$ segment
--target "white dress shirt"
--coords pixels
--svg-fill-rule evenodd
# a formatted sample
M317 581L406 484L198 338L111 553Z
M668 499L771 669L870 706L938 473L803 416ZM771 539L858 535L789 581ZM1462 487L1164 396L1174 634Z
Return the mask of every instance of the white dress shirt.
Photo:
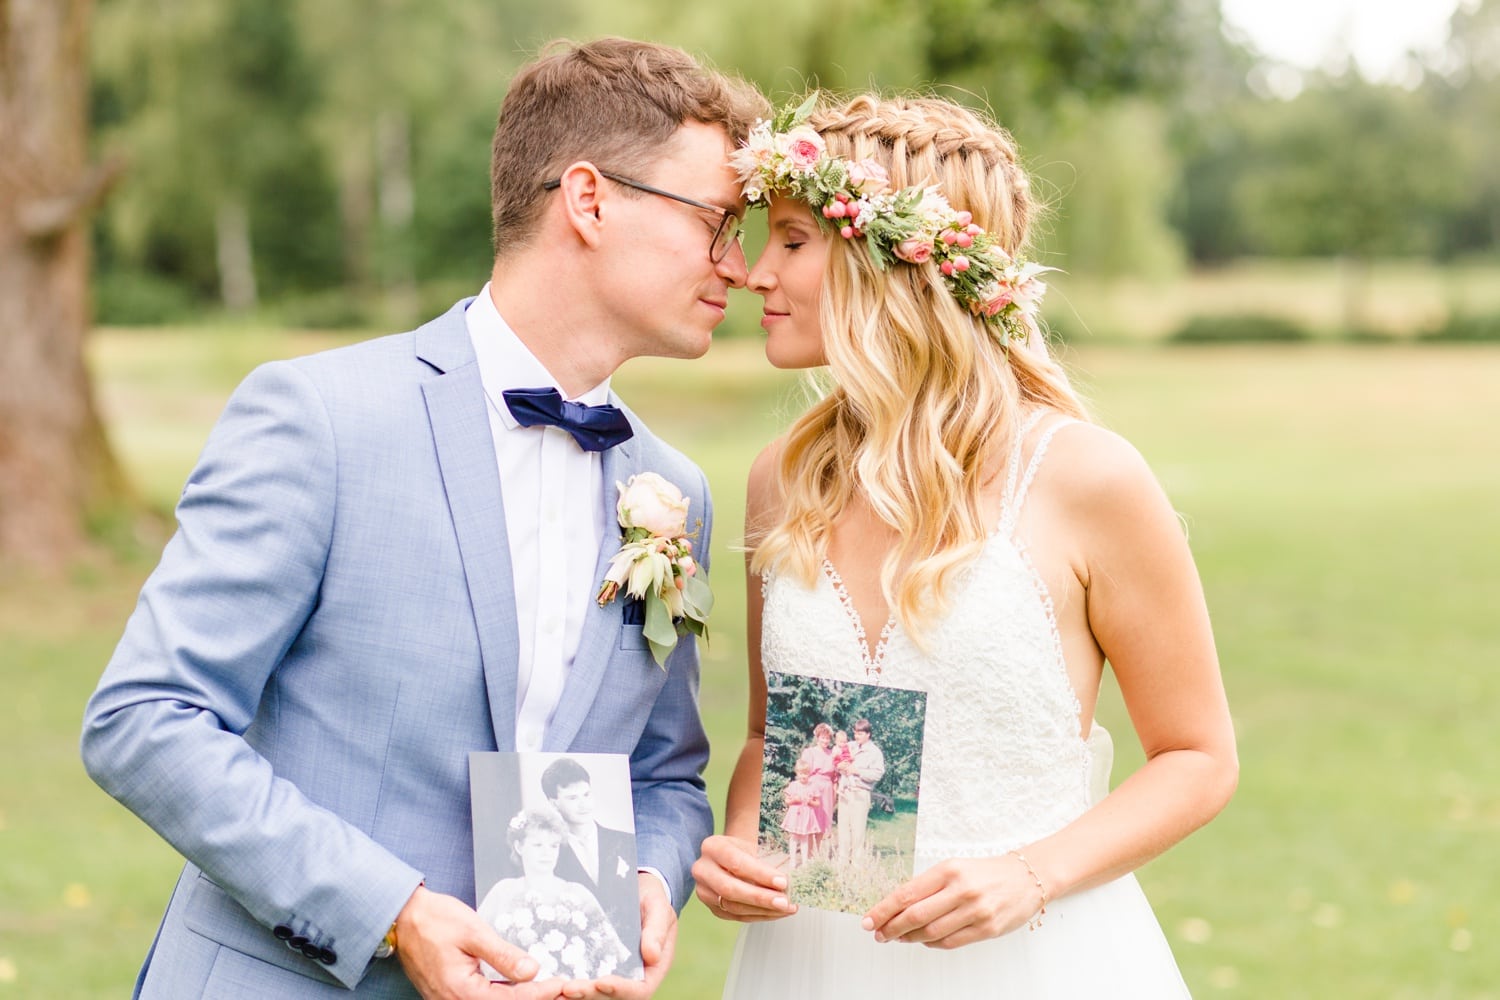
M613 504L603 504L602 453L583 450L568 432L552 426L522 427L509 411L502 394L506 389L552 387L563 393L556 380L518 338L494 306L488 282L464 313L487 401L499 472L513 576L518 632L517 714L515 744L517 751L539 751L577 653L586 614L602 581L594 578L600 548L613 523ZM608 402L609 379L573 400L593 406ZM641 867L659 880L670 904L673 893L663 873L651 867Z
M501 393L510 388L558 387L557 381L519 339L498 312L487 284L464 314L488 401L490 424L495 445L513 573L519 642L517 687L516 750L539 751L579 646L585 614L600 582L593 577L606 526L601 453L584 451L567 431L551 426L522 427L510 412ZM590 405L605 403L609 395L608 379L575 400Z

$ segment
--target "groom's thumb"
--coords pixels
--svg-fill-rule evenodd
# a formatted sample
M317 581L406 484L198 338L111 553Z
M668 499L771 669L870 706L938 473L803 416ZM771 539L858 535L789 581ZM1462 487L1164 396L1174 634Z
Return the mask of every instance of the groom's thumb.
M676 913L660 886L647 884L650 886L642 892L642 903L641 958L648 967L659 963L671 943L676 920Z
M528 981L535 977L539 970L538 962L521 949L505 941L489 926L480 926L470 944L470 953L484 961L503 977L513 982Z

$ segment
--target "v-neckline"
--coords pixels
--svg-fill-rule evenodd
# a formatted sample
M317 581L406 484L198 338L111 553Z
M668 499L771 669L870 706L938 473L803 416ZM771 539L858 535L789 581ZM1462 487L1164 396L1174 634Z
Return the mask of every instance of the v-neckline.
M831 560L825 557L822 562L822 572L846 614L853 629L853 640L859 651L867 678L878 680L881 675L889 643L898 626L894 613L889 614L873 650L869 646L867 633L863 621L850 596L842 578Z

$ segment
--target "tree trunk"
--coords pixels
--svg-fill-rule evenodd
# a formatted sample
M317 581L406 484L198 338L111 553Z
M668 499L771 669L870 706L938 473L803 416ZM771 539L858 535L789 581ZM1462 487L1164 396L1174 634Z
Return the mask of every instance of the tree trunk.
M0 564L56 569L84 548L88 517L104 512L127 492L96 410L83 355L84 338L90 323L88 217L119 171L114 167L90 168L87 162L88 29L91 0L0 0Z
M384 287L388 323L399 326L410 324L417 318L418 302L413 255L414 188L412 174L409 117L403 109L383 112L377 119L376 133L379 171L378 200L385 254Z
M371 261L373 219L372 196L373 172L369 149L372 143L355 144L354 151L341 150L339 168L339 197L345 282L360 295L366 295L374 285Z
M231 311L248 311L256 306L258 299L253 263L253 253L248 213L242 199L233 195L226 195L219 201L215 215L216 257L222 303Z

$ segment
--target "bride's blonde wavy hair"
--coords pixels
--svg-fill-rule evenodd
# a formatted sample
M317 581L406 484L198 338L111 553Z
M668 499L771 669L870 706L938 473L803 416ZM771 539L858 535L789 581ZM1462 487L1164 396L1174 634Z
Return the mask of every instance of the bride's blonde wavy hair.
M946 612L948 587L992 531L980 504L986 477L994 474L1016 435L1023 411L1039 406L1087 420L1083 405L1037 330L1026 345L1014 344L956 302L935 266L897 264L884 271L877 269L860 240L831 239L820 304L822 343L834 387L792 425L778 471L783 503L781 520L756 541L750 567L757 574L773 568L811 584L819 572L834 521L858 492L900 539L882 563L881 588L903 631L920 644L922 624ZM1010 136L967 109L936 98L882 98L866 95L815 111L808 123L825 139L829 153L850 160L873 158L888 170L893 189L936 183L953 208L965 210L1012 255L1022 250L1036 208Z

